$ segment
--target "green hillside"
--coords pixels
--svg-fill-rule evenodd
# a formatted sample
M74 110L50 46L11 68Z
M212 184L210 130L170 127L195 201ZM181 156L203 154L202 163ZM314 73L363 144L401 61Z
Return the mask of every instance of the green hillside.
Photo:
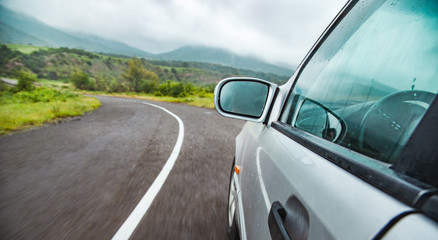
M122 78L122 73L127 69L127 61L131 58L122 56L98 54L77 49L61 48L41 48L24 45L0 45L0 75L13 77L16 72L20 70L29 70L36 74L40 79L63 80L68 81L74 71L81 71L93 78L97 80L102 79L109 81ZM149 60L141 59L143 65L146 69L155 73L158 77L160 82L170 81L191 83L198 86L204 86L213 85L223 78L234 76L242 76L262 78L280 84L286 82L289 76L283 76L228 67L212 64L193 62L169 61Z

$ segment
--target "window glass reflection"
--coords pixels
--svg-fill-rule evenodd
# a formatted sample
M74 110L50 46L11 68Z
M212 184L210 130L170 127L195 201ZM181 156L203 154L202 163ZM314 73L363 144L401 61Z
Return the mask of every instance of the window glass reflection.
M377 2L371 12L360 12L362 8L355 8L350 22L349 15L325 41L306 66L298 79L280 120L296 127L297 116L306 109L300 109L303 99L312 99L324 106L341 118L346 123L346 135L339 144L348 148L384 162L393 163L394 161L435 97L438 89L438 1L426 1L418 2L406 0L397 1ZM326 120L324 114L315 114L313 120L316 126L309 126L310 122L306 122L306 129L312 129L307 132L320 136L322 132L319 128ZM322 116L320 120L316 119L317 115Z

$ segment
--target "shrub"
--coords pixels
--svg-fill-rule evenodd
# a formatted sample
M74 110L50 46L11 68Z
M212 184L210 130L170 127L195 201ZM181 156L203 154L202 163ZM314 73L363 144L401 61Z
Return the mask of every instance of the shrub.
M31 92L27 91L22 91L15 94L11 96L11 100L14 102L19 103L29 103L46 102L44 103L53 102L65 102L67 99L74 98L78 97L78 95L74 93L68 92L62 92L54 89L48 88L37 88Z
M147 80L145 80L140 83L140 91L147 93L151 93L156 91L159 85L157 81Z
M164 96L181 97L185 97L191 94L194 90L194 86L190 83L178 82L167 81L166 83L163 83L159 85L158 89L154 93L154 95L159 96Z
M109 92L125 92L129 90L129 88L125 82L119 81L115 78L114 78L110 81L109 86Z
M77 70L71 74L70 80L74 85L77 88L83 90L95 90L96 86L96 85L95 81L91 81L88 75L82 71L80 69L79 71Z
M33 87L32 85L37 79L37 78L33 73L21 70L18 73L18 81L16 89L18 91L32 91Z

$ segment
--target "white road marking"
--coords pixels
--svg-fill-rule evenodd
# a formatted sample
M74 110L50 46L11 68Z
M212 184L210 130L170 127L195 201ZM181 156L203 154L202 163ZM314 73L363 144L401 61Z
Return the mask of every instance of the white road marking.
M172 169L181 149L184 137L184 125L181 119L176 115L163 107L148 103L144 102L138 102L140 103L161 109L177 119L179 126L179 132L177 140L174 148L169 158L161 171L153 183L133 211L120 228L117 232L112 239L115 240L125 240L129 239L132 234L145 214L163 185L167 177Z

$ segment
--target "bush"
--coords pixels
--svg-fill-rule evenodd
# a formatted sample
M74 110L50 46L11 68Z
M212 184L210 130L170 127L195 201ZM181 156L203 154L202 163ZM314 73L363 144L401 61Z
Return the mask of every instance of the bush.
M69 92L62 92L54 89L48 88L37 88L31 92L27 91L22 91L12 95L12 98L13 102L19 103L23 103L52 102L64 102L68 99L71 98L75 98L79 96L77 94Z
M108 86L109 84L109 80L105 77L101 76L97 76L95 77L96 89L94 90L101 91L107 91L109 90Z
M82 71L76 71L71 74L70 80L76 88L83 90L94 90L96 89L96 85L95 81L90 80L89 76L85 73Z
M159 96L164 96L181 97L185 97L191 94L194 90L194 86L190 83L178 82L167 81L166 83L163 83L159 85L158 89L154 93L154 95Z
M157 81L147 80L143 80L145 81L141 81L140 86L140 91L147 93L151 93L156 91L157 90L159 85Z
M30 72L29 72L21 70L18 73L18 81L16 89L18 91L32 91L33 87L32 85L35 81L36 83L37 78L35 75Z
M110 81L108 89L109 92L125 92L129 90L129 88L125 82L118 81L116 78L114 78Z

